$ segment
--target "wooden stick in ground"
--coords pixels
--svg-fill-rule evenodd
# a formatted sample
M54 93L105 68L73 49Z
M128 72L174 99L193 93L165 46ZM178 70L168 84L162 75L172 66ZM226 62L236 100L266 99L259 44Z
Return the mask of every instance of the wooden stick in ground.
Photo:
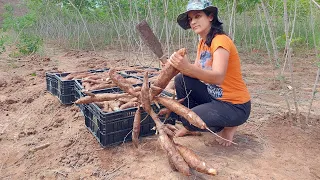
M161 70L159 76L158 74L157 78L153 83L154 86L159 87L163 89L167 88L166 87L174 76L176 76L179 72L179 71L168 63L166 63L165 67ZM160 89L156 90L155 89L151 89L151 98L152 98L158 95L162 92ZM186 52L186 49L184 48L181 49L176 52L178 53L182 56L185 56Z
M116 72L116 69L110 69L109 71L109 75L112 81L121 89L126 92L133 96L138 97L139 95L139 93L135 91L132 85L128 82L127 82L125 78L124 78Z
M156 125L156 127L159 133L159 141L161 145L166 151L169 159L170 159L169 162L172 162L174 166L178 171L187 176L190 176L191 174L190 169L188 165L185 161L181 155L177 150L173 142L164 131L162 127L162 124L156 113L152 110L151 109L150 115L154 121Z
M132 141L135 147L138 148L139 140L140 129L141 123L141 114L140 107L138 107L137 111L135 113L133 125L132 136Z
M216 169L211 168L207 167L206 163L199 158L194 152L186 147L179 144L175 144L177 149L189 166L199 172L204 173L210 175L217 175L217 173Z

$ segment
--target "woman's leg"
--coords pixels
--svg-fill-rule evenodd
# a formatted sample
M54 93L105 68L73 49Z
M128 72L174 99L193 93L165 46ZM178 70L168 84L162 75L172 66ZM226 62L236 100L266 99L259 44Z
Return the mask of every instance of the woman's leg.
M217 132L221 131L220 135L231 142L236 131L237 126L243 124L248 118L250 114L251 108L251 103L250 101L244 104L234 105L230 103L224 102L217 100L213 100L212 102L199 105L191 109L207 124L207 125L212 131ZM187 129L191 131L204 131L192 125L187 121L182 118L180 120ZM227 146L231 145L231 143L227 141L219 141L220 144ZM186 130L181 132L176 136L181 136Z
M212 131L217 132L221 132L221 136L228 140L232 140L237 127L245 122L248 118L250 114L251 108L251 103L250 101L244 104L235 105L230 103L212 99L207 90L207 86L199 80L179 74L175 78L175 83L177 95L177 99L185 98L189 92L190 94L188 98L182 103L187 107L191 108L207 125ZM198 128L190 124L189 122L173 113L172 113L171 117L175 118L180 120L187 129L183 129L175 135L179 136L185 134L188 130L193 131L205 131ZM227 141L225 142L220 143L224 145L229 145Z
M197 79L186 76L182 74L178 74L175 78L175 89L176 87L177 98L180 99L185 98L189 94L188 99L187 97L183 103L186 107L192 108L198 105L206 103L211 102L211 97L208 92L207 89L207 85L203 83Z
M177 100L178 99L186 98L182 104L187 107L192 108L200 104L202 104L207 103L211 101L211 96L208 94L207 87L205 84L198 80L197 79L182 75L183 74L178 74L174 79L177 96ZM176 113L171 113L170 117L167 123L174 124L176 119L179 119L179 117Z

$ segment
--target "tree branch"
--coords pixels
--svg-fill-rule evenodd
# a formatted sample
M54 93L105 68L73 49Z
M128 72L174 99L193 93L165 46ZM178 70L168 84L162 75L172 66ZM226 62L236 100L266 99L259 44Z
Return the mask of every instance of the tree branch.
M317 6L320 10L320 5L314 0L310 0Z

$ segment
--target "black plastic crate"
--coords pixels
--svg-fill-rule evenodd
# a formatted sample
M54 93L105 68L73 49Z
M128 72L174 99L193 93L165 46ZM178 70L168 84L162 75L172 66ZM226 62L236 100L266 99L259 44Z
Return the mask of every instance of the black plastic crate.
M75 80L64 80L62 79L71 73L46 73L47 89L52 95L57 96L61 103L66 105L71 104L73 104L76 99L74 98L75 92L74 88L75 86ZM93 73L101 73L109 70L107 69L104 69L100 70L88 70L88 72Z
M55 73L46 73L46 81L47 91L51 93L52 95L57 96L57 91L58 81L55 77Z
M121 71L121 74L128 75L136 76L137 77L141 80L142 79L143 81L143 75L141 74L136 74L141 72L139 72L134 70L133 70L124 70L126 71ZM161 70L162 69L152 67L142 66L130 66L133 67L137 67L135 68L143 70L146 69L154 69L156 73L157 72ZM153 73L149 73L148 77L150 78L158 75L158 73L152 74Z
M91 103L87 105L82 105L84 108L83 113L85 117L85 125L97 139L103 148L104 147L116 145L125 141L131 141L131 135L130 131L132 130L135 112L136 112L137 108L129 108L124 110L113 112L108 113L102 111L95 103ZM152 119L145 111L141 110L141 126L140 135L141 137L146 136L153 135L156 131L151 129L155 126L154 122ZM96 94L105 93L124 93L121 89L117 88L108 89L97 91L92 92ZM157 106L153 104L152 107L157 114L160 110ZM84 96L81 92L79 96ZM160 105L160 109L164 107Z
M132 130L134 118L135 113L137 108L132 108L117 112L105 113L110 115L109 119L117 115L121 114L122 118L109 121L106 121L104 125L99 119L99 116L90 104L90 106L84 105L85 109L84 111L85 117L85 125L96 138L103 148L104 147L120 144L125 141L131 141L132 139L130 131ZM144 120L141 122L140 137L153 135L156 131L152 129L155 125L153 121L150 116L148 116L146 112L142 111L141 114L141 120Z

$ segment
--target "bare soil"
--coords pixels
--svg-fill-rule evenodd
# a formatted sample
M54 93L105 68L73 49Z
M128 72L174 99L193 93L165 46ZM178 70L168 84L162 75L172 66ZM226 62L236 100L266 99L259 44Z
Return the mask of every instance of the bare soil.
M263 55L257 57L252 54L241 54L244 78L252 95L252 112L249 121L240 127L234 140L238 145L230 147L222 147L216 143L212 134L206 133L198 137L182 137L174 140L192 149L211 166L217 169L219 173L215 178L194 172L193 177L185 177L178 173L171 170L164 152L159 145L156 135L142 138L138 150L134 148L131 142L117 146L103 149L94 137L85 127L84 118L75 105L66 106L61 104L58 99L46 91L45 72L60 71L72 71L138 64L155 66L158 64L147 56L142 59L133 53L121 53L111 49L99 52L83 51L65 51L57 48L45 47L46 56L33 55L25 58L9 59L6 54L1 55L0 66L0 179L119 179L215 179L219 180L230 179L245 180L268 179L282 179L299 180L320 179L320 110L320 94L316 94L312 109L310 120L307 125L305 118L317 69L312 62L315 58L314 54L308 53L294 56L294 84L297 89L299 106L302 113L300 117L301 123L294 120L288 120L288 114L283 92L278 84L273 82L273 71L268 63L256 63L256 59L268 59ZM290 98L293 113L294 109L292 98ZM286 89L290 97L293 92ZM288 77L286 83L291 81Z

